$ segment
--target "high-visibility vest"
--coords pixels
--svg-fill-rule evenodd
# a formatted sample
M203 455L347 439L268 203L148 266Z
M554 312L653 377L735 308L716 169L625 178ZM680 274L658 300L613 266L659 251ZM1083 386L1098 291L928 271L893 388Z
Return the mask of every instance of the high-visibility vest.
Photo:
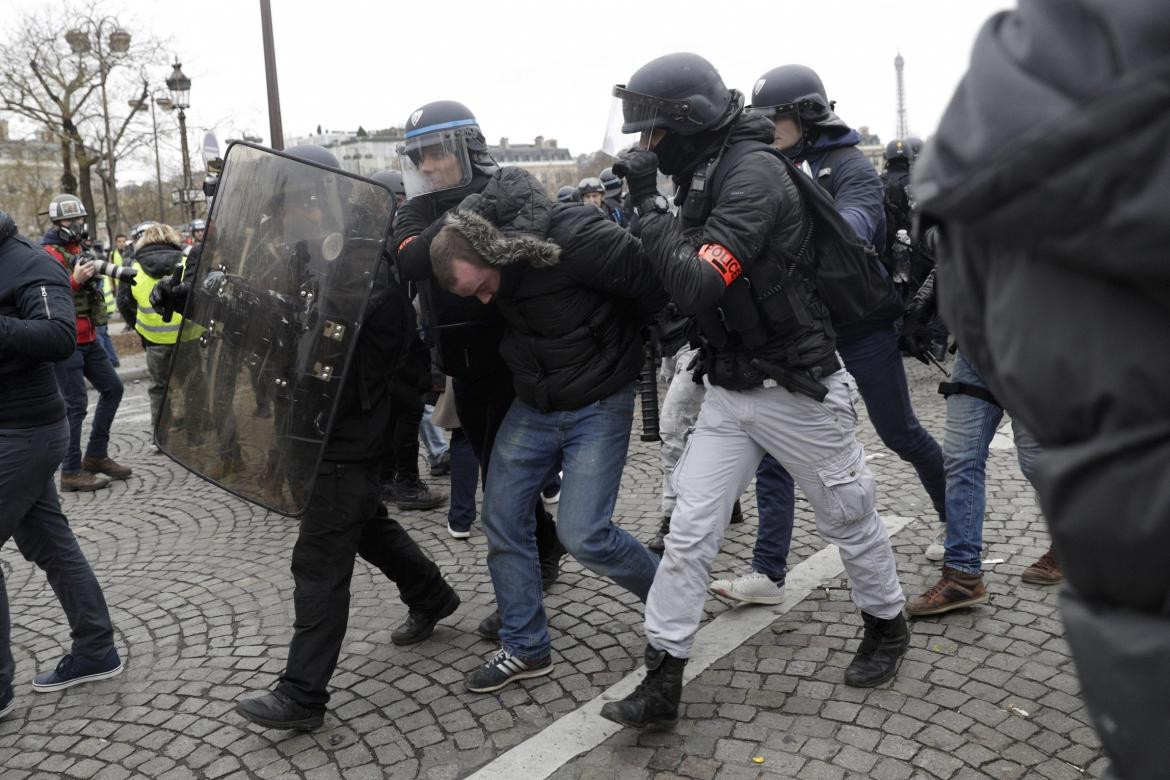
M156 344L176 344L182 321L182 316L175 312L169 322L164 322L161 314L154 309L150 303L150 294L159 280L148 276L136 260L132 265L138 272L131 287L132 293L137 305L135 330L147 341ZM184 342L198 338L203 332L202 328L192 323L184 335Z
M116 311L115 296L115 287L114 280L108 276L102 276L102 290L105 303L105 310L107 315L111 315ZM109 262L120 267L123 263L121 253L115 249L109 254Z

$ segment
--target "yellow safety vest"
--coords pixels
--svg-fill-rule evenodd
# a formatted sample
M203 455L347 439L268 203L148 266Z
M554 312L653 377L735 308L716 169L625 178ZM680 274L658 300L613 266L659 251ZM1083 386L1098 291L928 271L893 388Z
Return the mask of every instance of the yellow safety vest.
M116 308L115 299L115 289L114 280L108 276L103 276L102 281L102 288L105 304L105 308L107 315L113 314ZM110 253L109 260L113 265L121 266L123 262L121 254L116 248Z
M158 281L145 273L140 264L136 261L132 267L139 271L131 288L137 307L135 330L147 341L156 344L175 344L178 340L178 336L183 318L176 312L169 322L164 322L162 316L150 304L150 295ZM194 340L203 333L203 328L192 323L184 334L184 341ZM185 258L183 264L185 269Z

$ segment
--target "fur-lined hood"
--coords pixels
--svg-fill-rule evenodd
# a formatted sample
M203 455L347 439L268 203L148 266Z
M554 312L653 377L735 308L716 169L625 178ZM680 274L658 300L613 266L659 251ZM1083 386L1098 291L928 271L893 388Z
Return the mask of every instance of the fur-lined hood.
M445 218L445 224L457 230L488 264L501 267L523 262L536 269L553 267L559 262L561 249L555 243L524 233L506 235L486 218L470 210L457 209L448 213Z

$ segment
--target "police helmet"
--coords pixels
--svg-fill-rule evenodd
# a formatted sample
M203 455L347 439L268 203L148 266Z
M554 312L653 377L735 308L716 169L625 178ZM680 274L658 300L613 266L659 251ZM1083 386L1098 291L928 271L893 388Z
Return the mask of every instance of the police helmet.
M616 196L620 194L622 187L622 183L620 177L613 173L612 168L606 168L598 175L602 183L607 197Z
M557 197L558 202L565 203L580 202L580 194L577 187L567 185L562 187L558 190Z
M922 139L916 136L909 136L905 141L911 150L911 159L913 160L918 158L921 154L924 143Z
M53 222L71 220L88 216L86 209L80 199L74 195L66 193L58 195L51 200L48 209L49 220Z
M328 167L340 169L337 158L328 150L318 145L307 144L291 147L283 151L286 154L306 162L314 163Z
M192 233L196 231L206 230L206 222L201 219L194 219L190 224L190 229Z
M789 64L772 69L761 76L754 85L750 110L766 114L773 118L780 114L795 113L803 123L817 124L830 118L835 104L828 99L824 85L816 72L807 66L796 64Z
M412 197L430 192L461 187L470 182L474 169L489 173L498 167L488 151L485 138L473 113L464 105L456 101L444 100L428 103L410 114L404 128L404 142L397 149L401 161L406 195Z
M729 107L733 102L733 96L712 64L702 57L692 53L681 52L661 56L645 64L632 75L627 84L613 86L613 95L621 100L623 121L620 132L628 134L661 128L678 135L689 136L720 127L729 120Z
M590 193L605 193L605 188L600 178L596 177L588 177L581 180L578 185L578 192L582 195Z
M891 162L895 160L903 160L907 162L911 161L913 157L913 151L908 142L901 139L896 139L891 141L887 144L883 155L886 162Z
M388 169L373 174L370 178L384 185L397 197L406 198L402 172L396 170Z

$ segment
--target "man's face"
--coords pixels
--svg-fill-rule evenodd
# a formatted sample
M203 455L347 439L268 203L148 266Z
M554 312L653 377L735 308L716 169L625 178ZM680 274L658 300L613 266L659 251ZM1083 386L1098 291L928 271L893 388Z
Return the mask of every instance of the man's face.
M499 268L481 265L456 258L452 262L452 269L455 281L450 291L461 297L474 297L484 304L490 303L498 291L500 280L500 272Z
M116 248L120 251L124 249L126 244L126 236L116 236L115 242Z
M801 139L801 134L799 126L792 115L782 115L774 118L775 134L774 147L781 150L789 149L799 143Z
M592 204L598 206L602 206L604 201L604 193L592 192L582 194L583 202Z
M202 242L205 234L205 231L201 229L197 229L193 231L193 238L196 243Z
M441 145L422 147L418 168L420 173L426 178L433 190L445 189L457 186L462 178L462 169L459 158L449 152Z

